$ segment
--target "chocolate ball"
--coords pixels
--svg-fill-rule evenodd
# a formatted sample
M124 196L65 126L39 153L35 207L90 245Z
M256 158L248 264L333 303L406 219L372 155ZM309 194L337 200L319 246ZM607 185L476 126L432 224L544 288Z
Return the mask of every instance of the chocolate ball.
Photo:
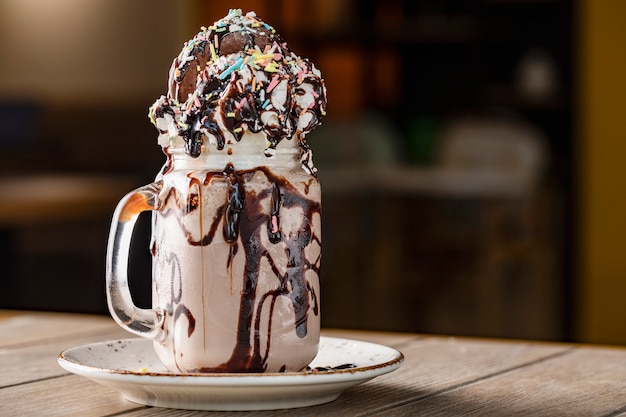
M249 45L251 41L251 36L247 33L237 32L233 32L227 34L222 37L219 43L219 53L222 55L228 55L234 53L240 52L244 50L246 45Z
M210 59L210 51L208 42L194 54L193 60L181 66L176 58L170 70L169 91L169 96L179 101L186 101L189 95L195 91L197 83L197 79L199 72L203 70ZM175 74L178 68L179 75ZM200 71L197 70L199 66Z
M267 45L271 45L273 43L273 39L272 37L268 35L254 34L253 37L253 41L255 45L259 47L261 51L265 51L264 50Z

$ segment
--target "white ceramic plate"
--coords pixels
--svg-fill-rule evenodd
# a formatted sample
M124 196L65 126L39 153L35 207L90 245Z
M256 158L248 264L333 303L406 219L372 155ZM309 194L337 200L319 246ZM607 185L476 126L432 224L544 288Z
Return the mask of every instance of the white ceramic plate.
M400 352L392 348L368 342L322 336L318 354L310 364L310 368L324 367L331 369L315 372L308 371L284 373L250 374L178 374L170 372L161 364L153 350L151 341L139 338L103 342L75 347L62 352L58 359L60 365L67 370L119 391L126 399L141 404L152 406L199 410L259 410L293 408L321 404L335 400L344 390L399 368L404 358ZM350 369L333 369L346 364L354 364Z

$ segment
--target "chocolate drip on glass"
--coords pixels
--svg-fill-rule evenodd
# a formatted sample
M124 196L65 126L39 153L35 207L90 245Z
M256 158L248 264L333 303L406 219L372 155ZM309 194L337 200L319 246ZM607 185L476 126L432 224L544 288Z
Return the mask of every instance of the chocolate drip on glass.
M307 335L307 322L309 310L318 316L319 308L317 295L306 279L305 274L309 269L319 275L319 257L312 261L307 260L304 251L314 241L321 245L320 239L312 232L313 216L321 212L321 204L304 196L287 180L272 173L268 168L260 167L249 170L235 171L230 163L221 173L208 173L202 185L210 187L213 181L223 181L227 184L228 194L226 201L220 206L206 234L195 240L191 232L184 229L183 222L179 223L192 246L208 246L213 243L217 229L222 224L224 239L232 247L226 264L230 266L235 255L242 249L245 257L243 282L236 333L237 340L230 359L217 368L202 368L198 372L238 372L241 368L253 372L263 372L270 349L271 331L271 321L276 300L280 296L286 296L291 302L295 314L296 333L301 339ZM286 236L280 231L280 211L284 208L300 208L303 213L299 231ZM257 294L257 285L262 261L267 262L279 283L278 288L264 294ZM180 278L172 269L172 294L178 294L172 300L170 311L176 310L174 321L183 313L192 327L194 320L187 308L180 303L182 295L175 287ZM284 272L277 266L262 236L265 229L271 245L282 244L287 257L287 263ZM181 206L182 200L173 188L167 195L165 203L174 198L176 207L187 213L202 207L190 209L190 201L202 203L202 196L192 192ZM261 192L247 189L245 184L260 173L272 184ZM265 308L269 309L269 335L264 350L259 335L262 313ZM269 213L265 206L264 201L269 198L270 202ZM196 182L190 180L190 187L194 187Z

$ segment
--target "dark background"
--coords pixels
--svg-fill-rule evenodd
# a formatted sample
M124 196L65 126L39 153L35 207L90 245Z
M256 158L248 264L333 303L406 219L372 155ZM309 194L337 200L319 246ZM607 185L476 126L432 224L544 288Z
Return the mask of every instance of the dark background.
M575 80L576 3L571 1L401 1L395 0L294 2L244 1L232 7L252 8L279 31L297 53L311 58L323 72L329 91L328 118L309 138L324 190L322 292L324 326L560 340L573 340L576 273L573 267L575 223ZM0 178L4 184L4 213L0 227L0 308L107 313L104 292L104 260L111 213L124 192L151 181L165 159L156 143L156 131L147 119L147 108L165 91L169 64L200 25L207 25L227 13L226 6L197 0L172 4L162 1L72 3L75 15L26 17L14 0L2 0L1 11L14 35L39 29L28 24L42 24L60 39L46 41L44 32L23 48L15 47L21 40L8 37L0 45L15 61L0 63L0 74L12 75L0 85ZM12 203L11 185L26 177L41 185L40 178L63 179L67 177L98 181L99 199L57 207L39 206L27 199ZM149 222L145 215L138 225L130 269L137 304L149 306L150 259L148 254ZM497 146L469 145L470 155L449 150L445 145L462 136L496 137ZM40 69L20 73L20 59L32 59L41 58ZM536 151L528 166L523 164L523 148L528 141ZM510 187L491 184L510 179Z

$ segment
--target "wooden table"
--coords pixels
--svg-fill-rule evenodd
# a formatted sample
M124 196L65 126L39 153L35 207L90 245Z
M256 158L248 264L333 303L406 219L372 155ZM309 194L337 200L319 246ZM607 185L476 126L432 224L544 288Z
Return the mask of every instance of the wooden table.
M348 390L332 403L304 409L246 413L252 416L328 416L415 415L436 416L463 415L490 416L626 416L626 352L624 348L521 341L427 336L413 334L326 330L325 335L367 340L395 347L404 353L406 360L400 369ZM81 344L129 336L107 317L69 314L0 311L0 416L121 416L130 417L153 416L242 416L236 412L199 412L145 407L126 401L116 392L63 370L56 362L59 351Z

